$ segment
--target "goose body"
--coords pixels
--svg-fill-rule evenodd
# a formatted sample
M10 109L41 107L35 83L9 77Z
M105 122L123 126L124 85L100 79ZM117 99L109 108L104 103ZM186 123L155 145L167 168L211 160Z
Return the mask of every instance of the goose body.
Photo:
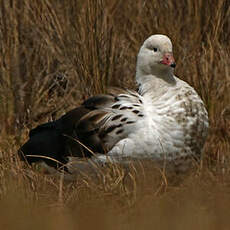
M58 120L38 127L31 131L29 141L19 150L28 161L33 160L26 155L43 155L52 157L60 161L65 163L66 156L71 155L79 157L93 157L100 161L106 161L108 157L115 161L122 161L127 158L152 158L158 160L166 159L171 161L182 157L193 156L199 158L208 130L208 115L203 102L194 89L185 82L176 77L173 72L175 63L172 52L172 44L169 38L164 35L152 35L145 41L141 47L137 58L136 79L139 88L138 92L129 90L114 89L107 94L94 96L85 101L82 105L66 114ZM43 145L44 149L39 151L39 146ZM49 142L50 136L53 137L52 143ZM51 147L59 145L58 150ZM79 140L74 142L72 138ZM91 153L94 152L97 156Z

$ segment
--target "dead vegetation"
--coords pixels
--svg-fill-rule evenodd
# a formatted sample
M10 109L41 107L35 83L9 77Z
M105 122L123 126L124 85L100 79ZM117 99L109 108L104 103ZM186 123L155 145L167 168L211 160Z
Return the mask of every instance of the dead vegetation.
M229 194L230 121L230 4L228 0L186 0L178 1L142 0L134 1L106 0L84 1L80 0L58 1L47 0L41 1L10 1L0 0L0 135L0 152L1 156L0 169L0 226L5 229L64 229L80 229L90 227L105 229L153 229L195 229L227 229L229 225ZM193 85L207 105L210 119L210 133L203 152L204 157L200 165L187 175L169 175L147 162L124 169L118 166L103 168L101 173L95 176L81 175L74 182L66 182L61 175L54 177L42 174L21 165L15 156L18 147L26 140L29 129L45 121L57 118L77 105L88 96L105 91L107 86L118 86L135 88L134 78L137 52L144 39L151 34L166 33L174 42L174 55L177 62L176 75Z

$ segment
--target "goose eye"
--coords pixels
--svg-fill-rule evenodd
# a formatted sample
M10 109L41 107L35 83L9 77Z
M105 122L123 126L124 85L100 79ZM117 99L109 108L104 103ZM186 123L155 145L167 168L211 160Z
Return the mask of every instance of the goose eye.
M154 47L153 50L155 52L157 52L158 49Z

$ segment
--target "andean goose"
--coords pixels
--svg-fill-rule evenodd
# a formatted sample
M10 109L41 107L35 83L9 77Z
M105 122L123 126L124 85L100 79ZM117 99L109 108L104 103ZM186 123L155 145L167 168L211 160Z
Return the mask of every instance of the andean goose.
M139 88L138 92L127 90L114 90L106 95L98 95L90 98L77 108L69 112L58 120L41 125L29 132L30 139L21 148L19 152L21 157L27 159L29 163L39 160L37 157L31 157L31 155L41 155L53 158L63 163L67 163L67 156L73 155L79 157L92 157L92 153L88 149L92 150L95 154L99 153L97 157L93 156L96 159L104 162L109 158L115 161L121 162L127 158L152 158L158 160L165 159L169 161L192 156L199 158L207 135L208 127L208 115L203 102L194 89L185 82L176 77L173 72L176 64L175 63L172 51L172 44L169 38L164 35L151 35L143 44L140 49L137 59L136 74L136 78ZM56 162L43 159L50 165L56 165ZM73 138L77 139L79 142L73 141Z

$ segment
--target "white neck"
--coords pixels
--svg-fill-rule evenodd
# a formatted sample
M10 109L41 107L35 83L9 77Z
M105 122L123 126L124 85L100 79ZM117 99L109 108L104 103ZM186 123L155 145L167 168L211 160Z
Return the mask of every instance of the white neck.
M151 74L146 73L137 68L136 75L136 80L139 86L139 91L141 95L147 94L151 94L155 97L159 96L163 94L167 91L170 86L174 86L176 83L176 81L173 73L173 69L166 68L161 70L159 70L151 71Z

